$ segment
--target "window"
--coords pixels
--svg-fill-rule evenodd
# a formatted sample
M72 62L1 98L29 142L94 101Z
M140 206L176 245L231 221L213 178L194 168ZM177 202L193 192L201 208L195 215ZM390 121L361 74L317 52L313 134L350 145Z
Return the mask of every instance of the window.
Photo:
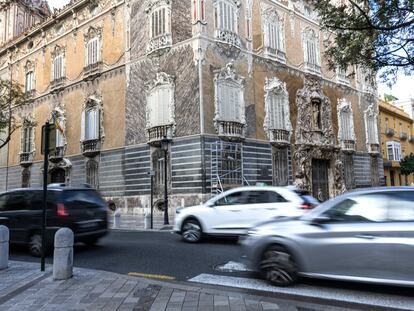
M28 168L24 168L22 171L22 188L28 188L30 185L30 178L31 174L30 173L30 169Z
M93 188L97 189L98 187L98 162L97 162L94 160L88 160L86 164L86 183L90 185Z
M25 90L26 92L30 92L30 91L34 90L34 72L32 71L30 71L26 73L25 82Z
M206 20L205 19L205 0L192 0L193 12L193 22L202 21Z
M169 85L162 85L153 89L150 93L148 99L148 104L150 111L150 118L149 122L151 127L159 126L163 125L167 125L171 123L171 118L170 109L171 103L173 99L173 88Z
M244 79L236 75L232 63L226 65L226 69L222 69L220 73L216 75L215 91L216 113L215 121L231 121L245 124L244 107Z
M270 93L269 104L269 121L270 129L285 129L286 127L286 123L285 98L284 94L276 94L272 93L271 95Z
M150 37L153 38L169 33L168 27L167 16L167 10L165 7L161 7L154 10L151 15L151 28Z
M339 130L339 135L338 135L340 140L343 141L355 140L354 127L353 120L353 116L351 104L346 100L341 98L338 102L338 108Z
M386 195L371 194L373 195L361 195L348 198L327 210L323 215L330 217L330 222L360 223L383 222L387 220L387 207L388 201Z
M388 158L390 160L396 161L400 161L401 159L401 147L400 143L396 141L391 141L393 142L387 142L387 146Z
M86 52L86 66L87 66L95 64L100 61L100 55L99 38L93 38L87 43Z
M275 203L286 202L286 200L281 196L277 193L273 191L249 191L246 193L247 199L247 204L260 204Z
M304 33L303 44L304 50L305 68L312 71L320 72L319 48L319 39L316 34L314 30L310 29L306 29Z
M56 131L56 147L63 147L65 144L65 125L66 121L64 117L62 116L59 117L55 119Z
M235 205L242 204L246 204L246 197L245 193L241 192L234 192L236 193L232 193L216 201L215 204L216 206Z
M238 8L236 3L232 0L217 0L215 3L215 28L222 30L224 30L235 33L238 33Z
M264 35L264 44L266 48L267 53L275 56L278 51L284 51L284 42L283 25L283 21L279 17L279 16L275 11L271 10L264 13L263 19L264 19L263 31Z
M273 156L273 181L274 185L279 186L286 186L288 183L288 159L287 148L275 148Z
M367 143L370 144L378 144L377 125L377 120L372 106L370 106L365 113L365 123L366 127Z
M63 55L56 56L53 62L53 71L52 76L53 74L53 80L57 80L63 77L64 76L63 71Z
M22 130L22 153L28 153L32 152L33 134L33 127L31 126L24 126Z
M397 192L388 194L389 198L389 212L388 216L390 221L409 221L414 222L414 196L412 192Z
M84 140L91 140L100 139L99 130L100 124L99 111L96 107L95 109L90 109L84 112Z
M156 168L155 173L156 171L155 181L157 185L164 185L165 183L164 175L165 175L164 167L165 159L163 158L158 158L156 164Z

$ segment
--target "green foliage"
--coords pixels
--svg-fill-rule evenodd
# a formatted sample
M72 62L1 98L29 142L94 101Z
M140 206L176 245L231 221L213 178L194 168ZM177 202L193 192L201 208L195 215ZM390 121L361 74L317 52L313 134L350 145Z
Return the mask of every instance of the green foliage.
M401 72L407 75L412 75L414 70L414 0L350 0L342 1L320 0L310 0L314 6L320 17L322 27L336 34L327 39L324 43L327 48L325 53L328 59L329 66L332 70L338 66L343 69L353 65L360 65L372 72L380 72L382 80L390 85L395 81L397 74Z
M6 145L10 139L10 138L13 133L19 126L17 121L13 114L15 109L26 104L26 99L25 95L22 90L21 86L15 83L11 84L9 80L4 80L0 79L0 149Z
M400 168L401 174L406 175L406 176L411 174L414 173L414 155L412 152L411 154L403 158L400 162Z
M393 101L398 100L398 98L390 94L384 94L384 99L386 102L390 102Z

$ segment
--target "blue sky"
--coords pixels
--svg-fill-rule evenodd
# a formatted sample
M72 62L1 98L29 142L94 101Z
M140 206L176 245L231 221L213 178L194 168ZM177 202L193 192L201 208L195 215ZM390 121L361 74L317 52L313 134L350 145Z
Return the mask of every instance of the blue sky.
M379 93L386 93L391 94L395 96L400 99L405 99L410 97L414 99L414 76L409 77L401 76L398 79L396 84L390 89L384 85L380 84L379 87ZM67 4L70 0L48 0L49 5L53 8L60 8Z

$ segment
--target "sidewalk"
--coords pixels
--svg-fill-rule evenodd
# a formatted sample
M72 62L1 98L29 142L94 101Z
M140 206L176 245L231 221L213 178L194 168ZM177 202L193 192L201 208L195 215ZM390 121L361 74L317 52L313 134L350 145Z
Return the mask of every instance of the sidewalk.
M108 224L110 229L127 230L146 230L145 225L145 220L144 215L136 214L121 214L116 218L111 212L108 216ZM174 220L174 216L169 215L169 225L164 225L164 217L159 215L154 215L153 222L153 230L170 230L173 228Z
M13 311L50 311L55 310L64 311L69 310L74 311L113 310L156 311L268 311L335 311L352 310L352 308L342 308L292 300L289 301L274 297L253 295L252 292L222 287L204 285L200 286L182 282L167 282L150 279L139 278L102 271L75 268L73 278L65 281L52 281L50 266L45 273L40 273L39 264L11 261L8 269L0 271L0 311L6 310Z

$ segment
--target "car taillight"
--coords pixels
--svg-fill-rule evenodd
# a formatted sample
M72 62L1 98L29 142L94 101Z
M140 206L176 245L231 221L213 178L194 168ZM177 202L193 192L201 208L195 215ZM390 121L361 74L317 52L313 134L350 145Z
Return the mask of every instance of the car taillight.
M312 209L313 207L313 205L309 203L304 203L300 205L300 208L303 209Z
M63 203L58 203L57 206L57 212L58 216L68 216L68 214L65 209L65 207Z

